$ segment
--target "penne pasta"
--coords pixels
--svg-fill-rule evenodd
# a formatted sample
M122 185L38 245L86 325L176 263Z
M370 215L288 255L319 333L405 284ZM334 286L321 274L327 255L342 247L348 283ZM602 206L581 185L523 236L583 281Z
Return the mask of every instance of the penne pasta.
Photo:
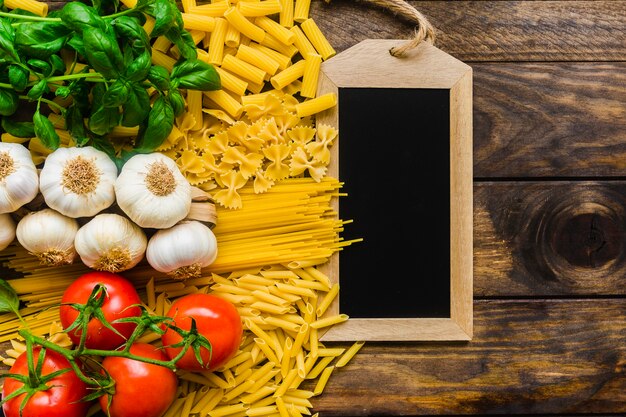
M231 6L224 14L224 16L232 26L236 29L241 33L253 40L260 43L264 41L265 35L265 31L253 23L244 16L235 6Z
M281 4L279 0L262 0L258 1L241 1L237 3L237 7L243 16L250 17L264 16L276 14L281 12L282 8Z
M226 43L226 34L229 26L227 21L222 18L216 18L213 31L211 32L209 40L208 55L208 62L217 65L221 65L223 57L224 46Z
M279 23L272 19L265 16L260 16L255 19L255 24L264 30L268 34L269 34L275 38L280 42L286 45L292 45L295 39L295 34L291 31L283 26Z
M329 109L335 107L337 103L337 99L335 93L328 93L323 95L297 104L296 107L296 111L299 117L304 117L313 115Z
M294 20L299 23L306 21L309 17L309 13L311 0L295 0L294 16Z
M317 54L308 54L306 57L304 71L302 81L301 96L307 98L315 98L317 93L318 79L322 61L322 57Z
M311 323L310 326L317 329L325 327L331 326L347 321L349 317L345 313L336 315L317 320Z
M324 61L328 59L336 54L336 52L314 21L314 20L309 18L302 22L300 26L308 39L317 51L321 56Z
M317 382L313 391L315 395L321 395L331 375L334 370L334 366L329 366L324 369L321 374Z

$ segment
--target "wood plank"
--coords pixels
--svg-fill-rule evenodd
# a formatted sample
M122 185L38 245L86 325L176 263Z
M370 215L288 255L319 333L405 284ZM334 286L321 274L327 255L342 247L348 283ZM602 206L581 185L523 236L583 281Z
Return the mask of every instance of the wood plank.
M475 338L466 344L411 343L399 345L366 343L349 365L334 371L322 396L313 398L314 409L325 417L337 416L455 414L487 414L626 413L626 299L597 301L581 300L557 301L479 301L475 303Z
M626 171L626 63L490 63L472 65L474 72L474 176L480 178L499 177L588 176L623 176Z
M411 5L424 14L437 30L437 46L464 61L614 61L626 59L626 8L623 1L515 1L486 0L482 1L410 1ZM363 5L364 2L342 1L335 0L328 4L324 1L314 1L311 8L311 14L336 50L343 50L367 38L403 39L412 37L414 23L394 15L379 6Z
M598 182L505 182L474 183L474 297L542 297L565 296L626 296L624 281L626 270L626 182L622 181Z

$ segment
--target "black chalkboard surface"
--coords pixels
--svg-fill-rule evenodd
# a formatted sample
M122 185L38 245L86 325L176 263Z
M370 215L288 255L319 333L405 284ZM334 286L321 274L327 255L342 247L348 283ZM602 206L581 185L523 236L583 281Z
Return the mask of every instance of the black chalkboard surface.
M347 239L364 238L363 242L342 252L339 264L341 287L339 310L353 318L450 318L450 89L386 88L339 88L338 102L340 142L339 151L339 178L345 183L343 190L349 196L340 200L340 218L355 220L346 226L343 236Z

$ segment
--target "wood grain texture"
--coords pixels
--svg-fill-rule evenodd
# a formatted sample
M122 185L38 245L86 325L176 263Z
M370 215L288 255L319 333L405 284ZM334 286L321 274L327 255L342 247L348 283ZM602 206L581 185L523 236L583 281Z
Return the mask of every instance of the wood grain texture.
M523 182L477 183L474 188L474 297L542 297L565 296L625 296L626 290L626 181L606 182Z
M626 347L623 342L626 337L626 300L522 301L475 301L475 337L471 342L455 344L426 343L390 344L367 343L347 367L335 370L323 395L313 399L314 408L323 416L410 415L443 414L485 414L626 413Z
M437 30L437 46L463 61L614 61L626 59L626 9L624 1L482 1L409 1L412 5L427 17ZM349 0L332 0L329 5L323 1L312 2L311 14L337 51L343 50L367 38L386 39L410 39L415 24L404 18L396 16L380 7Z
M626 172L626 69L626 63L485 63L472 65L474 72L474 175L478 178L501 177L521 178L552 176L590 177L595 176L623 176Z

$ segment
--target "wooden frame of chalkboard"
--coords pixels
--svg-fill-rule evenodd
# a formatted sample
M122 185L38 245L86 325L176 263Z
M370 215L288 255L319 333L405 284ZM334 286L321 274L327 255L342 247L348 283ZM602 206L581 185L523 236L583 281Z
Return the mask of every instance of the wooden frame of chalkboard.
M401 58L390 56L389 49L405 42L400 40L365 40L323 63L318 86L318 95L333 92L338 95L338 105L316 116L316 124L327 124L338 128L339 135L333 146L328 175L339 178L348 190L346 197L337 197L333 202L338 217L348 221L382 224L381 219L389 219L392 226L386 243L384 235L362 236L364 240L334 255L323 268L333 283L339 283L340 291L325 315L348 314L349 320L320 331L320 341L467 341L473 337L473 249L472 96L472 68L434 46L424 42ZM402 232L412 233L411 222L419 222L421 228L435 225L427 230L429 247L401 247L412 239L396 240ZM355 205L365 209L343 212L344 202L367 187L350 187L351 183L369 182L373 185L369 202L359 200ZM391 167L399 159L405 166L414 160L413 171L401 170L381 183L374 183L372 178ZM361 259L346 259L362 245L369 245L378 241L378 256L364 250ZM382 131L374 129L381 124L392 126L387 137L379 137L373 146L371 136ZM422 283L414 303L409 302L412 288L409 281ZM410 143L420 143L420 154L414 155ZM344 271L343 264L359 265L361 269ZM341 301L350 297L353 306L366 306L346 310L349 304ZM402 160L401 152L405 152L408 159ZM363 164L369 154L370 165ZM410 202L421 197L417 205ZM358 287L361 280L367 288ZM341 161L349 167L341 169ZM405 273L408 281L401 281Z

